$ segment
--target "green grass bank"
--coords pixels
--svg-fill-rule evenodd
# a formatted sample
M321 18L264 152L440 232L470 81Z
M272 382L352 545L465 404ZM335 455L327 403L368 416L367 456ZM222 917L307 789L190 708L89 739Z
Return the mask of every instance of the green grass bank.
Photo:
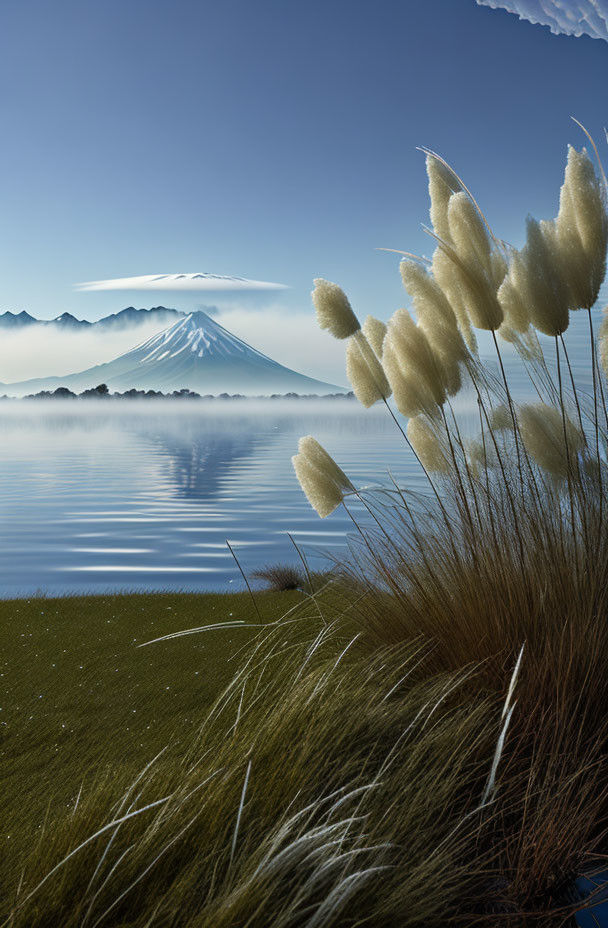
M176 594L170 593L0 600L1 657L0 662L0 879L6 884L26 849L31 847L44 825L74 809L82 786L84 792L106 776L112 778L117 796L155 754L170 744L174 761L183 741L190 742L210 705L233 676L239 651L256 633L257 618L248 594ZM278 618L301 599L301 593L256 594L257 605L264 622ZM216 630L139 647L144 642L187 628L239 620L253 624L250 628Z

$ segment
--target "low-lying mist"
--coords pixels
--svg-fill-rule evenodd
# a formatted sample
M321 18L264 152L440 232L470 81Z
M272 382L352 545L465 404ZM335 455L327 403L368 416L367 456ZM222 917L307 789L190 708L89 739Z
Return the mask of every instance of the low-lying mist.
M121 331L110 331L98 330L94 327L75 332L44 326L15 331L3 331L0 338L0 383L11 383L33 378L74 373L113 359L165 328L166 322L150 319Z

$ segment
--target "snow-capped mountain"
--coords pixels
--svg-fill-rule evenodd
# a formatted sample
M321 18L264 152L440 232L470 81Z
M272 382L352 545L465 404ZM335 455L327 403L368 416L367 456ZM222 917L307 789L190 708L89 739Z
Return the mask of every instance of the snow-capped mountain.
M292 392L302 394L322 394L346 392L344 388L325 383L288 369L256 350L228 331L202 311L190 314L113 360L67 376L38 378L18 383L0 385L3 393L17 396L65 386L77 393L105 382L112 391L124 392L129 389L171 391L187 388L202 394L222 394L266 395Z

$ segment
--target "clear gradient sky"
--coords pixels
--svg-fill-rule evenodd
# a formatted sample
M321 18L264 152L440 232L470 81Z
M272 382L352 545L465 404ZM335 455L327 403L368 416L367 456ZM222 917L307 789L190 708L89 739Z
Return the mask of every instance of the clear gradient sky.
M423 157L415 147L424 144L442 153L470 185L499 235L520 245L527 211L544 218L555 214L568 142L584 142L569 116L576 115L596 136L607 154L602 128L607 122L608 42L552 35L549 30L466 0L308 0L305 4L278 0L3 0L0 15L1 124L0 148L0 311L25 309L44 319L66 311L91 320L128 305L192 305L191 296L73 292L75 282L144 274L205 271L280 282L293 288L277 297L257 295L254 306L278 301L285 314L310 313L311 278L322 275L345 286L357 311L386 317L404 301L395 258L373 249L382 245L429 253L433 249L420 228L428 209ZM201 301L222 305L226 298L206 297Z

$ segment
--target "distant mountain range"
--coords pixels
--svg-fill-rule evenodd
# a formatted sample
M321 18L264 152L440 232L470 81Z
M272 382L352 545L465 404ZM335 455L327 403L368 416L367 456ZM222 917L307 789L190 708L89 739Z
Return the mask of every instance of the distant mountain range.
M65 387L77 393L104 383L113 391L140 390L159 390L165 393L187 388L201 394L239 394L255 396L286 393L323 394L347 392L344 388L320 381L287 368L259 352L225 329L202 311L187 315L160 307L146 312L164 311L178 316L167 328L111 361L69 375L38 378L11 384L0 384L0 390L7 395L18 396ZM95 324L123 316L131 310L135 313L147 311L130 308Z
M80 320L66 312L50 320L39 320L25 311L14 313L7 311L0 315L0 329L16 331L31 327L48 327L59 330L70 331L82 331L87 329L102 330L121 330L136 326L142 323L151 321L158 322L159 328L170 324L179 318L183 318L186 314L175 309L160 306L149 309L140 309L130 306L116 313L111 314L95 322Z

